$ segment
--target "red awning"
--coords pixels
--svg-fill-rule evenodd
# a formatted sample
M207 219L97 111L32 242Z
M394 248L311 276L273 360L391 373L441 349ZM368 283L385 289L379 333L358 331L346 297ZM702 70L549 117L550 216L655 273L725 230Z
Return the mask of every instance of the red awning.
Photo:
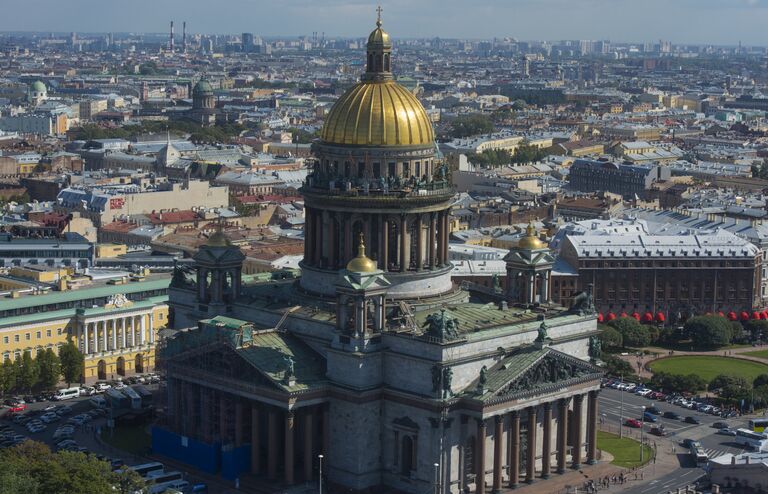
M597 321L601 323L604 322L604 315L601 313L599 313L597 319Z
M619 316L619 317L623 318L627 318L628 316L629 315L625 312L621 312Z
M609 312L607 316L607 321L612 321L616 319L616 315L612 312Z
M755 311L754 313L753 311L752 318L754 320L759 320L761 319L761 315L759 312Z
M740 315L740 317L742 321L746 321L749 320L750 316L749 315L746 311L742 311Z
M725 314L721 311L719 311L718 314L719 317L725 317Z
M652 313L648 312L646 312L643 317L643 321L649 323L649 322L653 322L654 317Z
M664 321L665 323L665 317L664 313L660 311L660 312L657 313L656 318L657 322L663 323Z
M737 314L733 311L730 311L727 316L729 320L734 321L736 321L738 318Z
M635 320L640 321L641 317L639 313L637 312L633 312L631 316L635 319Z

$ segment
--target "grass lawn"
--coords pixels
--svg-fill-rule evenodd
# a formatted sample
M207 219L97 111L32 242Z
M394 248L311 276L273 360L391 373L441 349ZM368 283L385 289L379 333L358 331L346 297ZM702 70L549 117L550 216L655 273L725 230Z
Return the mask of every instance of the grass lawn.
M747 352L743 354L746 355L754 357L758 357L761 358L768 359L768 350L758 350L760 351Z
M114 433L107 427L102 428L101 435L101 439L106 443L118 449L137 455L145 454L149 449L151 445L151 436L146 430L146 425L130 425L128 426L122 426L114 428Z
M597 448L613 455L614 459L611 464L626 468L636 467L646 463L652 459L653 450L648 446L643 446L644 450L643 455L645 460L640 463L640 442L625 437L621 438L617 435L601 431L597 432Z
M663 372L680 375L695 374L709 382L719 374L724 374L743 377L750 383L759 374L768 373L768 365L750 361L726 357L704 356L679 356L666 358L650 363L651 370L655 372Z

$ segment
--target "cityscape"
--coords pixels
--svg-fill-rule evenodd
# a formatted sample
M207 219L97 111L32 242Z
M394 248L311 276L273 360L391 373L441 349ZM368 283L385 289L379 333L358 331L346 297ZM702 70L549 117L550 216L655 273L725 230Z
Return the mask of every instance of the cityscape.
M763 1L641 2L482 0L475 6L432 2L373 4L292 1L277 5L229 0L217 5L138 5L95 4L92 19L43 0L13 6L0 28L0 494L321 493L496 494L504 493L755 494L768 492L768 43L759 35L768 7Z

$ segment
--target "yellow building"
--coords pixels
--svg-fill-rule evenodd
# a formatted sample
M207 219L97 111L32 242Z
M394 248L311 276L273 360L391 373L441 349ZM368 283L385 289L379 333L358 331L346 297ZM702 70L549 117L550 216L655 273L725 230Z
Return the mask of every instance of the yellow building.
M34 357L42 350L50 348L57 352L70 338L85 356L84 378L88 382L149 371L155 367L155 350L159 340L159 331L168 325L167 289L171 278L167 275L151 275L140 279L123 283L100 281L72 283L78 289L67 289L66 283L44 293L23 293L0 300L0 351L4 361L18 358L27 350Z
M96 258L112 258L127 254L127 245L123 244L115 243L104 243L96 245Z

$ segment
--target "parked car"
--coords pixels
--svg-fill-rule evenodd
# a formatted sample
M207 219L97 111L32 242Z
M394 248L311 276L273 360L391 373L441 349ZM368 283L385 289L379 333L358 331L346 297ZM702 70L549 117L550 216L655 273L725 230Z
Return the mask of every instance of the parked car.
M726 427L727 428L722 428L717 431L717 435L718 434L729 436L737 436L737 431L733 429Z
M717 421L712 424L712 427L718 429L725 429L729 427L729 425L727 422L721 421Z
M649 434L650 434L662 437L666 435L666 433L663 426L655 426L650 429Z
M654 406L649 406L651 407L647 407L645 411L654 415L659 415L662 413L661 412L658 408Z
M655 415L647 411L643 413L642 421L646 422L650 422L654 423L658 420L656 416Z
M60 418L56 413L50 412L46 412L48 413L43 414L40 418L41 421L47 424L60 420Z
M19 403L17 403L13 405L9 406L9 412L14 413L19 413L24 411L27 409L27 405L23 402Z
M637 428L642 428L642 423L640 420L634 419L627 419L624 425L628 427Z
M666 418L676 420L680 420L680 415L672 411L666 411L665 413L664 411L663 417Z
M687 416L686 418L685 416L684 422L689 424L693 424L697 425L702 423L701 422L698 418L691 416Z

